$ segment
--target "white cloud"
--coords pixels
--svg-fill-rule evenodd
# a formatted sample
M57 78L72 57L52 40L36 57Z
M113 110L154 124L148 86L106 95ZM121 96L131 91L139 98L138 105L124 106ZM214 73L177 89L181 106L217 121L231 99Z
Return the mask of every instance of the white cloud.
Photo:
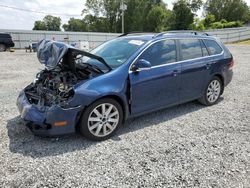
M0 5L4 5L21 8L25 9L29 9L41 12L63 14L54 16L60 16L62 20L62 23L66 23L71 16L67 15L79 15L78 18L81 18L81 12L84 8L85 0L73 0L75 1L69 0L21 0L23 1L15 0L1 0ZM0 29L23 29L32 30L35 20L42 20L45 14L30 12L20 11L8 8L0 7L0 18L1 20L0 25ZM78 16L73 16L76 17Z

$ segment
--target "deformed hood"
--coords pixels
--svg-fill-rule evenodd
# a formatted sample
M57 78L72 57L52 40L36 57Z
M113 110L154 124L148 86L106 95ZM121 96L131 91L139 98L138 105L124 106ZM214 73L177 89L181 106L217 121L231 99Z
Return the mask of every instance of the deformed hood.
M70 68L70 69L74 71L75 69L75 63L74 59L78 54L91 58L95 59L99 61L106 66L109 70L113 69L107 64L103 58L94 54L92 54L88 52L77 49L76 48L65 43L46 39L42 39L38 44L37 51L37 56L40 63L45 65L47 70L51 70L55 68L58 65L62 58L64 58L63 64Z
M40 63L45 65L48 70L51 70L55 68L62 58L67 52L69 48L73 48L73 47L61 42L51 40L43 39L38 43L37 56Z

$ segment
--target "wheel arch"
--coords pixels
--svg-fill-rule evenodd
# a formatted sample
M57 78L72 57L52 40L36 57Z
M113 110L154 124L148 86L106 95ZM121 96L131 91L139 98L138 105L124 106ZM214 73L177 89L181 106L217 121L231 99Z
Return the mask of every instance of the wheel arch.
M224 81L224 77L220 74L215 74L214 77L217 77L221 80L222 86L221 94L223 94L224 90L224 85L225 85Z
M127 107L126 103L120 96L112 94L108 94L110 95L106 95L101 97L94 101L94 102L101 99L106 98L110 98L115 100L121 105L123 112L123 122L124 122L128 114Z
M100 97L96 99L86 106L85 107L85 108L78 112L80 113L77 114L75 128L77 131L79 127L79 122L81 118L84 113L86 108L92 104L97 101L105 98L109 98L113 99L121 105L123 112L123 121L122 119L123 123L124 123L128 116L128 108L125 101L120 96L112 94L107 94L109 95L105 95Z

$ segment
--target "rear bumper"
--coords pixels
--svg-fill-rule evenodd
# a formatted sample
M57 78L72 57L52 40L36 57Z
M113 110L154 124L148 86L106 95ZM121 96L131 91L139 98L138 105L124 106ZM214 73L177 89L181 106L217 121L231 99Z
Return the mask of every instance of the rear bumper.
M27 125L30 129L35 135L44 136L56 136L68 134L71 134L75 132L75 126L76 124L81 111L82 111L82 107L80 106L72 108L66 109L64 109L59 106L55 105L50 107L47 107L35 105L30 104L26 97L26 96L23 90L19 95L17 101L17 105L22 119L26 121ZM55 126L55 122L67 122L66 125L62 126Z

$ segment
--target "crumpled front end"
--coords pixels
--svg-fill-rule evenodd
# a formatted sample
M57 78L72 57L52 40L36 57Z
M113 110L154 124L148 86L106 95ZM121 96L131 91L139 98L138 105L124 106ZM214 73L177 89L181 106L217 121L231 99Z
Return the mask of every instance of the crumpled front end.
M40 135L49 136L67 134L75 132L75 127L85 104L80 104L76 101L74 106L71 105L75 94L74 87L79 84L82 84L88 80L105 73L97 67L84 63L77 63L83 55L90 55L85 53L85 52L74 49L63 43L48 40L44 40L39 43L38 52L38 58L41 63L45 64L45 69L38 73L33 83L29 84L19 95L17 101L17 105L21 115L21 118L28 122L28 125L35 134Z
M40 106L33 104L30 103L23 89L19 95L17 101L17 105L22 119L26 121L27 125L30 129L35 135L46 136L54 136L74 133L75 131L75 126L80 116L80 112L84 109L82 108L84 107L80 106L64 109L58 105L53 105L50 107Z

